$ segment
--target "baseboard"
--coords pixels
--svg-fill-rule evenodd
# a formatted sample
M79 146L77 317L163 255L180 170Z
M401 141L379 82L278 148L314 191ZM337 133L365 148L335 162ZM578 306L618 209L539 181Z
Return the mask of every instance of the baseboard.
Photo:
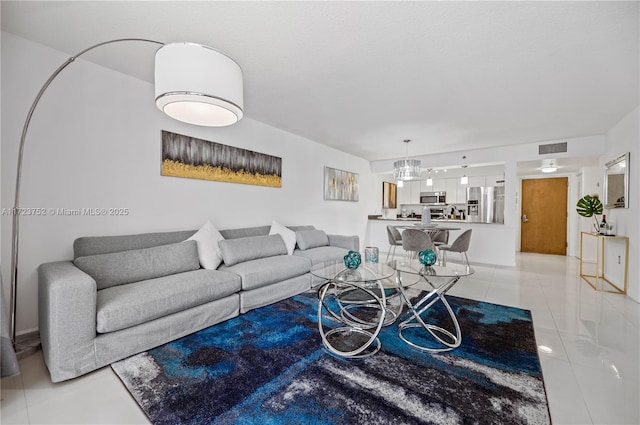
M31 355L39 351L41 347L39 331L34 331L17 335L14 344L16 355L18 359L22 359Z

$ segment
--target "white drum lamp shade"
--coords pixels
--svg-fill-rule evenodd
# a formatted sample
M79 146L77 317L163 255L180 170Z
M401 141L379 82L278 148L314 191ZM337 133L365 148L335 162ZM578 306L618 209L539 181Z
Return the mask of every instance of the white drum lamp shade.
M243 79L241 67L233 60L215 49L195 43L171 43L163 46L156 52L155 63L155 97L158 108L171 117L187 123L204 126L226 126L238 122L243 116Z

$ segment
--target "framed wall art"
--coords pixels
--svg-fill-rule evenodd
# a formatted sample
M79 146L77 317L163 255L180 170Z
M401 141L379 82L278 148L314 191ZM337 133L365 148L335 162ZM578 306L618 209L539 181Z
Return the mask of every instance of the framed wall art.
M162 130L162 154L161 175L168 176L257 185L275 187L282 187L282 159L278 157L182 135Z
M324 169L324 200L352 201L356 203L359 199L359 193L358 174L325 166Z

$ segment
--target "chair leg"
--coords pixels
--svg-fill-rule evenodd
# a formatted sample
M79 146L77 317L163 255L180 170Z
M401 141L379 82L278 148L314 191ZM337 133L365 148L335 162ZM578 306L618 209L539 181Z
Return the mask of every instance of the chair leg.
M466 250L464 253L464 258L465 256L467 266L470 267L469 261L467 255Z
M389 248L386 258L385 262L388 262L389 260L389 255L391 254L392 256L392 260L394 259L395 255L396 245L390 245ZM391 252L393 248L393 252L392 254Z

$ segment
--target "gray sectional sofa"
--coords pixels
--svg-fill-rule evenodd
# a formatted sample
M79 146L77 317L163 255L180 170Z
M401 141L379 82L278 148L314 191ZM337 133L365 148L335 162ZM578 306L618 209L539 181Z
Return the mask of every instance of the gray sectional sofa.
M269 234L271 226L221 230L223 240L218 243L224 263L214 270L202 269L198 260L198 246L195 240L188 240L197 231L185 231L118 236L84 237L74 241L74 260L43 264L39 268L39 326L44 357L53 382L71 379L129 356L163 344L259 307L270 304L308 290L319 283L309 272L313 265L340 259L350 250L359 250L358 236L327 235L311 226L288 227L295 232L296 241L295 250L289 256L283 235Z

